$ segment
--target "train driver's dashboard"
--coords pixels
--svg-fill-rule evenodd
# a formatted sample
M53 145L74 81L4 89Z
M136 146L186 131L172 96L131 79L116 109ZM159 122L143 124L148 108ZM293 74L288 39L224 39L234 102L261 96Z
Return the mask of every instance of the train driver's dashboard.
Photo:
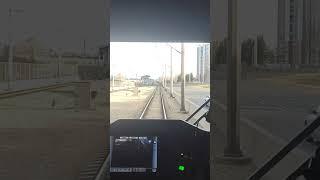
M210 136L208 132L184 121L178 120L149 120L121 119L111 124L110 139L110 175L112 180L142 180L146 179L153 180L164 179L203 180L209 180L210 169L209 162L209 142Z

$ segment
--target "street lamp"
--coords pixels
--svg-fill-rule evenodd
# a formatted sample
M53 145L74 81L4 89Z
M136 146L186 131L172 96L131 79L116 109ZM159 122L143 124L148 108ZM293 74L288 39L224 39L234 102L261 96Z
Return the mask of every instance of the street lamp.
M11 90L11 83L13 80L13 58L14 54L13 53L13 40L12 23L12 16L15 14L22 13L25 11L22 9L17 9L9 8L8 15L8 28L9 26L8 35L8 45L9 49L8 60L8 79L7 89L8 91Z

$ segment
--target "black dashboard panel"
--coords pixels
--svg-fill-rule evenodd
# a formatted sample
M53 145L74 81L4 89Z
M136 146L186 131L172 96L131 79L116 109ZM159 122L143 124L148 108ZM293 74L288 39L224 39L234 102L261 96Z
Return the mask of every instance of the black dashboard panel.
M146 179L177 179L192 180L190 179L205 180L209 179L209 144L210 136L208 132L198 128L184 121L178 120L147 120L121 119L112 124L110 133L111 141L111 164L110 172L112 180L133 180L137 179L141 180Z

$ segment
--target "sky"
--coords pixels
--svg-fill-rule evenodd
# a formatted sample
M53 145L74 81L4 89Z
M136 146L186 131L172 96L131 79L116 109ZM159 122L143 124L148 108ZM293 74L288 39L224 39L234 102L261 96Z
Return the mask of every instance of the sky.
M129 78L134 78L137 76L138 78L143 75L149 75L155 79L162 76L165 70L165 65L167 65L167 78L170 74L170 46L166 43L159 43L125 42L112 42L110 48L111 70L111 74L115 75L119 73L125 74ZM204 43L185 43L185 74L191 73L195 76L196 75L197 59L197 47ZM173 72L174 76L179 75L181 68L181 57L179 53L173 50ZM181 50L181 43L168 43L179 51Z
M45 45L58 47L76 49L80 49L85 38L88 46L97 47L105 42L107 30L106 29L106 0L0 0L0 41L6 40L8 32L8 11L9 7L23 9L24 12L13 16L13 27L15 34L15 39L20 40L30 36L37 36ZM130 42L128 41L139 42L145 41L152 42L158 42L162 40L174 42L179 42L183 41L192 42L208 42L210 38L209 23L209 0L114 0L111 4L111 40L115 41ZM271 44L275 44L277 19L277 0L238 0L239 26L239 36L243 39L258 33L264 34L267 42ZM214 31L216 35L216 39L221 39L225 37L227 21L227 0L214 0Z
M269 47L275 48L277 44L277 6L278 0L237 0L238 8L238 18L237 16L238 24L238 29L239 45L244 39L255 37L260 34L264 35L264 39ZM227 16L228 18L227 9L227 0L214 0L213 10L214 28L214 38L217 40L221 40L226 37L227 33Z
M115 0L111 5L111 40L118 43L111 43L111 69L112 73L120 72L125 73L131 77L139 76L149 74L155 77L161 76L164 70L164 64L169 64L170 56L169 48L162 44L126 43L124 42L162 42L210 42L209 19L209 0ZM266 42L269 47L276 47L277 29L277 0L238 0L238 30L239 44L243 40L257 36L259 34L263 34ZM214 0L214 39L221 40L226 37L227 29L227 0ZM197 44L189 44L186 48L186 73L192 72L196 75L196 48ZM180 64L179 54L174 53L174 71L176 76L180 71Z
M69 51L81 52L83 45L83 41L86 40L87 52L91 49L96 50L97 47L105 44L107 31L106 22L106 0L0 0L0 42L8 40L8 11L10 7L13 8L24 9L23 13L16 14L12 17L14 37L15 42L20 41L32 36L37 38L45 47L65 49ZM165 40L172 42L207 42L210 40L209 29L209 0L114 0L111 6L111 40L114 42L119 41L126 42L135 40L134 42L157 42ZM263 33L268 44L274 47L276 36L276 10L277 0L238 0L239 8L239 38L245 39L259 33ZM164 66L164 61L169 60L169 49L160 45L156 48L152 48L144 45L129 46L124 48L120 48L117 43L113 43L111 54L112 60L118 61L120 65L124 60L127 66L115 65L114 69L119 69L132 75L137 72L141 74L148 73L158 76L162 74L161 70L155 70ZM215 0L214 9L214 31L216 39L220 40L225 37L227 20L226 7L226 0ZM186 46L186 53L191 53L186 58L186 71L195 73L196 63L196 51ZM174 52L175 63L179 61L179 56ZM145 68L142 72L138 65L141 63ZM175 72L179 71L179 66L177 66ZM156 52L152 53L156 49L161 53ZM138 56L143 54L143 58ZM124 51L129 53L120 53Z
M32 36L35 37L46 47L61 48L73 51L80 51L84 40L86 40L88 49L97 47L105 44L106 38L106 11L105 0L0 0L0 41L7 41L9 28L8 23L8 14L9 8L23 9L23 13L14 14L12 17L12 24L15 42L20 41Z

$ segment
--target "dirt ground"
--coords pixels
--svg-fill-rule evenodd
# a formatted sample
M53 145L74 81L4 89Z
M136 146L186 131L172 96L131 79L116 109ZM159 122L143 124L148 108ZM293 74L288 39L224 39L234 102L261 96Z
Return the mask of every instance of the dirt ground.
M1 141L0 150L0 179L13 180L42 180L46 179L51 180L67 180L78 179L80 171L85 168L88 162L96 157L96 154L104 150L106 140L105 129L96 127L83 128L57 128L17 129L0 129L0 143Z
M94 109L79 111L73 110L73 96L68 93L71 89L58 89L57 91L51 92L47 91L8 99L0 99L0 111L1 117L0 126L0 179L9 180L75 180L79 179L81 170L86 168L89 162L95 160L98 155L106 151L106 147L107 138L105 125L106 121L105 110L106 106L104 93L98 94L96 106ZM52 106L52 99L55 99L55 107Z
M137 95L135 92L131 91L121 91L112 93L110 97L110 105L111 103L110 111L110 115L111 123L119 119L134 118L138 118L145 104L148 97L150 96L154 89L154 87L139 87L138 91L139 90L140 91Z

